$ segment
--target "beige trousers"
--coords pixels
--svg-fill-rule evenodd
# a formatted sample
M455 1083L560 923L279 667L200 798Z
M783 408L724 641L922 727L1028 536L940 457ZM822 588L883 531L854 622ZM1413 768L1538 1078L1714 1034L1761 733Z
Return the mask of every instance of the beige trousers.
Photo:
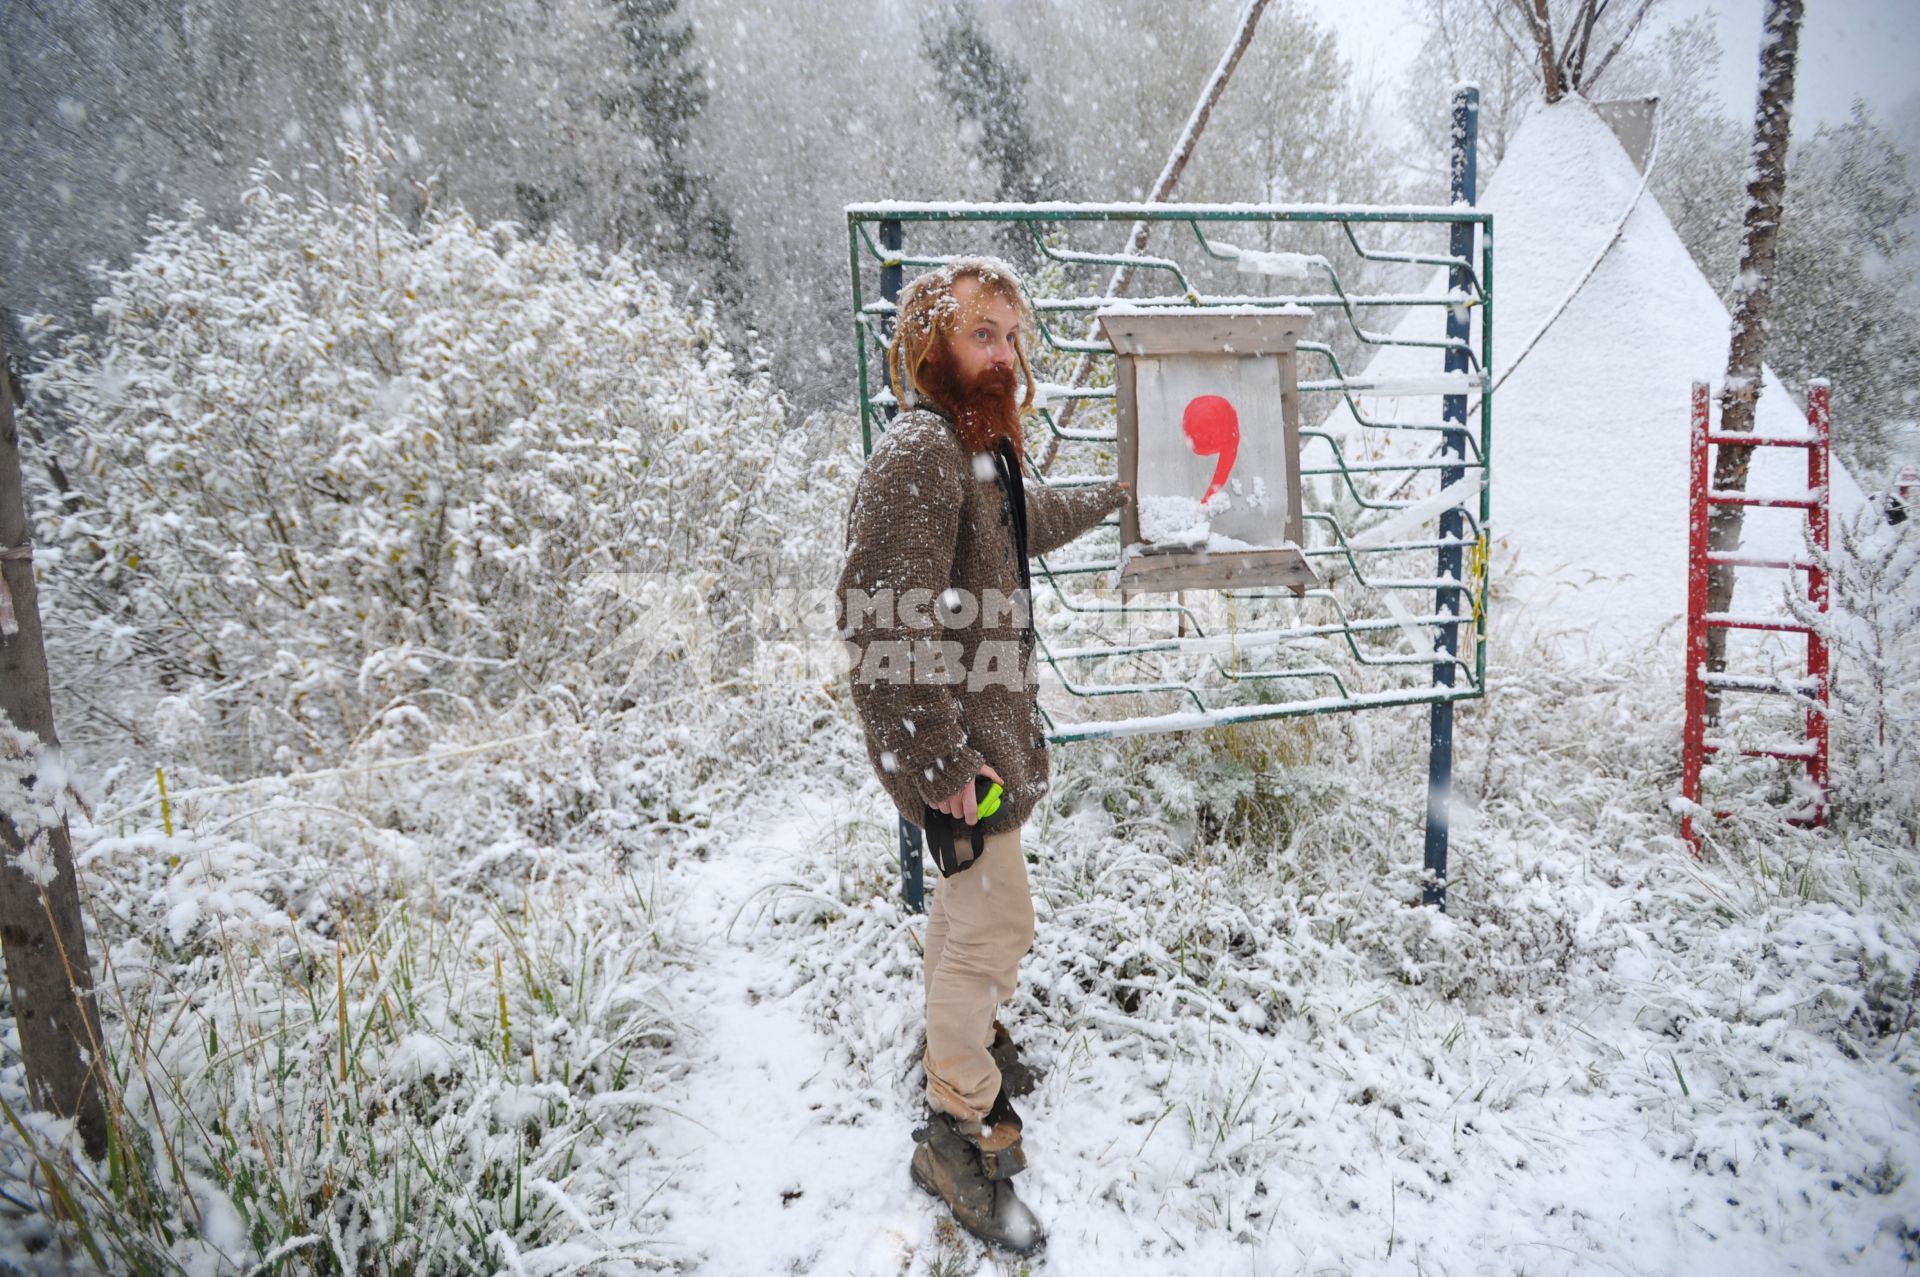
M1017 964L1034 942L1035 921L1019 826L985 838L979 861L953 877L939 879L928 914L925 948L927 1039L925 1062L928 1100L933 1107L964 1121L979 1121L990 1109L1001 1085L999 1070L989 1054L995 1008L1015 992Z

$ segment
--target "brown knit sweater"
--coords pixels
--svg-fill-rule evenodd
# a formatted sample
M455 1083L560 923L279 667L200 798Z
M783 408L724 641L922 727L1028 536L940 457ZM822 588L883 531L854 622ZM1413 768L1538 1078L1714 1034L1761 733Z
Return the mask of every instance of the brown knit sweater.
M1020 584L1010 506L989 454L967 455L949 416L926 405L902 415L886 429L864 468L850 507L846 536L847 557L837 586L841 637L853 644L852 697L865 731L868 754L883 787L903 817L920 825L924 807L946 799L968 782L984 759L1006 782L1002 806L977 826L987 835L1024 823L1050 784L1044 723L1037 708L1038 663L1026 634L1029 599ZM1126 496L1116 481L1086 488L1055 490L1030 477L1025 486L1030 554L1046 554L1066 544L1121 506Z

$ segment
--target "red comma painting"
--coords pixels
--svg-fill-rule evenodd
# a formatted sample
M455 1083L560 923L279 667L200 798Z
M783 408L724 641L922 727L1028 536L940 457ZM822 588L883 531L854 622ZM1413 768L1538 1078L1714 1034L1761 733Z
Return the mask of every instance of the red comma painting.
M1182 422L1184 434L1194 454L1201 457L1218 457L1209 485L1200 500L1203 505L1224 488L1239 452L1240 440L1239 416L1230 400L1218 395L1208 394L1194 397L1186 406Z
M1215 533L1257 548L1285 542L1291 459L1287 453L1277 360L1272 357L1142 358L1136 367L1139 414L1138 503L1141 537L1167 546Z

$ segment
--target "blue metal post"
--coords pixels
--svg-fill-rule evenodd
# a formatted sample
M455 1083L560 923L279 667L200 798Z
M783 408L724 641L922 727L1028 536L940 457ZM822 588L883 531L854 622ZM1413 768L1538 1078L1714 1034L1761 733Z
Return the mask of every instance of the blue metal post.
M1431 708L1429 774L1425 837L1426 882L1423 901L1445 910L1453 740L1453 703L1437 701ZM1476 159L1479 89L1468 83L1455 88L1452 100L1451 204L1471 206L1476 202ZM1470 223L1456 223L1450 231L1449 253L1457 262L1450 270L1449 289L1463 300L1470 293L1474 230ZM1447 372L1469 372L1470 308L1463 302L1449 308L1445 334L1451 344L1444 357ZM1466 459L1466 395L1445 395L1442 416L1451 427L1443 434L1443 456ZM1435 686L1453 687L1460 626L1455 623L1441 626L1436 637L1436 654L1444 659L1434 665ZM1443 545L1438 554L1438 576L1458 580L1462 578L1462 553L1459 545ZM1456 542L1466 534L1463 511L1456 506L1441 515L1441 539ZM1461 587L1449 586L1436 590L1436 614L1461 615ZM1443 487L1464 478L1464 467L1446 466L1440 473Z
M896 260L883 260L880 275L881 298L889 302L896 302L903 282L903 266ZM889 219L879 222L879 241L882 251L891 254L898 253L903 247L903 223L898 220ZM889 319L882 324L883 331L889 338L892 332L893 322ZM888 412L889 418L894 410L889 408Z
M921 913L925 912L923 858L923 838L921 829L903 817L898 817L898 849L902 880L902 899L909 912ZM896 261L883 260L880 273L880 290L882 298L891 303L897 302L903 281L903 266ZM879 243L883 253L896 254L903 248L903 222L889 219L879 223ZM890 340L893 330L893 320L883 321L883 332ZM897 406L889 406L884 411L889 420L896 414Z

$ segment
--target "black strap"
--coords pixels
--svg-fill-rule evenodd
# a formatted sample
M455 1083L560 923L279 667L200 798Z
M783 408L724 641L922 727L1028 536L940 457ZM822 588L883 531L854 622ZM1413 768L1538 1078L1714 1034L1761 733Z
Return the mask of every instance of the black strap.
M925 831L928 845L943 876L948 877L970 868L984 852L984 835L979 823L968 827L961 818L949 816L926 805L923 810L922 827ZM1030 570L1028 559L1028 529L1023 477L1011 441L1002 438L997 444L995 454L997 475L1009 504L1021 586L1028 599L1027 634L1033 633ZM959 839L963 832L971 846L971 855L962 857L959 850Z
M1010 506L1016 549L1018 572L1022 587L1028 593L1028 631L1032 631L1031 591L1027 513L1024 495L1024 481L1013 444L1004 438L997 443L995 456L997 472Z
M924 806L922 827L926 835L927 844L943 877L950 877L971 867L984 852L984 834L979 823L967 827L963 819L940 812L929 806ZM959 837L964 830L971 847L971 854L963 857L959 850Z
M959 818L927 807L920 814L920 829L927 831L927 846L944 879L970 870L985 850L985 832L974 823L972 827ZM1027 632L1033 632L1033 575L1027 563L1027 488L1020 475L1020 457L1009 440L1000 440L993 450L996 473L1014 523L1014 555L1020 559L1020 589L1027 591ZM962 855L962 837L972 844L972 855Z

